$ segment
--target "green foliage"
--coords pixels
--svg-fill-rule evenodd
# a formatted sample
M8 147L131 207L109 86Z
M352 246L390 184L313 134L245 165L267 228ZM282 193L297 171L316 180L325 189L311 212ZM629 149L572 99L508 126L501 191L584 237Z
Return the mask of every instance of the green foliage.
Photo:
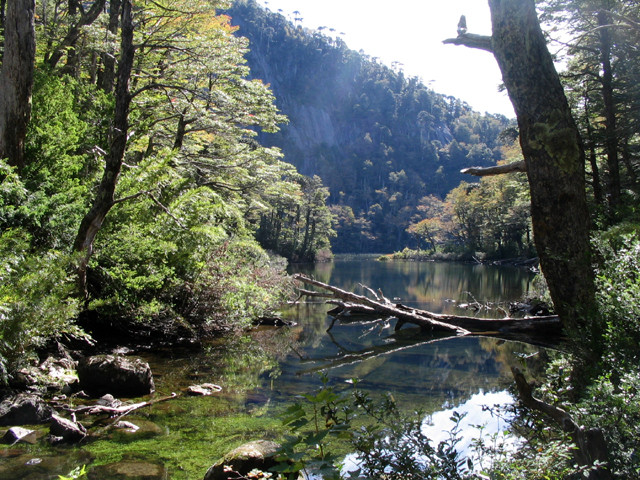
M421 249L425 247L430 254L441 253L453 253L459 256L481 256L487 258L503 258L535 255L531 232L530 207L528 188L524 175L514 174L494 177L485 177L478 183L471 184L464 182L449 192L443 202L434 196L428 196L421 199L417 208L419 213L415 222L410 224L407 230L415 239L419 250L414 254L410 251L394 254L394 258L419 258ZM506 155L514 154L514 146L504 150Z
M449 433L449 438L434 446L429 438L423 433L422 426L423 415L418 412L408 415L401 413L393 397L387 394L381 402L376 403L367 395L357 390L354 395L356 405L363 411L368 420L363 427L353 432L352 442L358 453L359 469L350 473L350 478L364 479L368 478L409 479L434 479L461 480L473 478L470 470L472 463L470 459L462 458L455 448L460 440L459 424L464 417L455 411L451 419L455 425Z
M346 395L337 393L332 387L328 386L328 380L327 376L322 376L323 385L316 393L304 394L305 403L298 402L289 407L282 415L283 424L292 429L293 435L288 436L276 458L281 463L271 470L278 473L285 474L288 479L296 479L302 471L307 475L312 473L321 475L328 480L340 478L339 459L337 455L330 453L329 441L333 438L348 438L352 411Z
M271 194L269 201L272 207L271 211L261 214L257 238L264 247L274 251L293 261L310 261L326 259L326 253L330 248L329 238L336 235L332 227L333 216L325 203L329 193L318 176L311 178L298 175L295 179L299 189L289 191L285 196L279 191Z
M626 370L638 365L639 361L637 347L640 341L640 307L638 300L640 293L640 243L639 239L637 226L633 233L612 237L606 233L601 236L602 240L595 240L595 244L600 261L597 274L598 299L600 307L598 326L594 330L602 334L602 338L594 338L596 345L592 347L603 353L603 362L606 369L617 369Z
M52 250L42 251L34 256L30 248L31 238L26 232L15 229L3 231L0 237L0 383L5 383L11 374L32 360L33 350L37 347L43 345L48 338L69 333L76 335L82 334L74 324L73 320L78 311L79 303L70 296L75 286L67 271L70 260L68 255Z
M303 395L304 400L289 407L283 414L283 423L291 428L294 434L288 437L279 454L280 465L272 470L285 475L290 479L298 478L298 473L319 474L328 479L367 479L372 478L425 480L430 479L461 480L475 478L471 472L471 460L461 457L456 448L460 440L459 424L464 417L455 412L452 418L455 424L447 439L434 446L422 430L422 415L418 412L408 415L401 413L392 395L386 395L381 401L375 401L367 394L356 389L349 395L345 391L338 393L335 388L328 385L328 378L323 375L321 388L316 393ZM330 452L340 451L337 440L347 444L346 448L357 453L357 470L342 471L339 456Z

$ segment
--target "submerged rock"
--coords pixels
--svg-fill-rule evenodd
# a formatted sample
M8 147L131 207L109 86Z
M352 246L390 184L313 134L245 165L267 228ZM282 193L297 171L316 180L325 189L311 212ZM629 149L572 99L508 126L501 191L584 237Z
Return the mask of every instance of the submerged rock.
M219 386L214 384L208 383L197 385L192 385L186 388L186 392L188 395L197 396L208 396L221 391L223 389Z
M278 463L274 457L276 453L280 448L280 445L274 442L265 440L258 440L240 446L228 453L220 460L209 469L205 475L204 480L226 480L238 478L236 472L244 475L255 469L266 471ZM231 467L232 471L226 471L225 466Z
M164 480L168 478L168 473L164 466L148 462L132 460L124 460L119 462L100 466L92 468L88 475L88 479L103 479L107 478L111 480Z
M94 395L103 395L107 393L124 397L135 397L149 394L155 391L155 387L151 370L148 364L139 359L129 359L124 357L111 355L99 355L83 359L78 365L78 375L80 383L80 388Z
M39 424L48 422L54 412L41 398L35 395L27 394L20 394L7 398L0 405L0 426L14 426Z

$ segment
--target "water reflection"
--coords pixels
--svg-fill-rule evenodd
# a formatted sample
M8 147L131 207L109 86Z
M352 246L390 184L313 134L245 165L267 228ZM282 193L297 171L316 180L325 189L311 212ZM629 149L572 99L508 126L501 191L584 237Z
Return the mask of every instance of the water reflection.
M509 432L509 425L513 418L508 407L514 403L513 397L507 391L489 392L480 392L471 396L466 402L451 408L446 408L426 416L422 422L421 429L422 434L428 439L431 446L436 450L441 442L451 442L451 435L455 428L457 440L455 447L461 460L470 459L475 471L480 471L491 466L485 463L490 460L480 451L482 447L509 451L515 449L519 439ZM357 454L348 454L344 460L343 473L354 471L360 468L360 461ZM417 457L421 462L424 458Z
M273 395L295 394L320 384L315 372L325 371L335 386L348 388L348 380L357 376L361 388L374 392L390 391L403 402L438 408L445 402L461 403L479 391L501 390L511 382L510 365L514 365L516 357L535 354L536 348L520 343L479 337L443 338L422 335L418 329L407 328L393 333L393 321L348 322L340 321L330 332L326 332L331 320L327 315L328 306L317 299L313 302L298 304L283 313L300 324L291 330L297 341L296 349L280 359L280 375L273 383ZM456 302L469 301L469 294L479 301L513 301L521 299L530 287L533 277L528 271L515 268L430 262L377 262L371 257L342 257L329 264L294 266L295 270L347 290L362 292L360 283L381 290L389 298L400 298L402 303L437 312L468 314L457 307ZM488 315L502 316L502 312L490 311Z
M361 291L359 284L363 284L376 289L380 288L388 298L399 298L402 303L440 313L462 313L457 304L475 299L480 302L514 301L519 300L531 289L534 276L530 271L521 268L502 266L492 266L443 262L413 262L405 261L379 262L371 257L348 256L338 258L333 262L315 266L303 265L294 265L293 269L297 272L309 274L322 282L330 283L350 291ZM499 317L504 315L499 310L486 315Z

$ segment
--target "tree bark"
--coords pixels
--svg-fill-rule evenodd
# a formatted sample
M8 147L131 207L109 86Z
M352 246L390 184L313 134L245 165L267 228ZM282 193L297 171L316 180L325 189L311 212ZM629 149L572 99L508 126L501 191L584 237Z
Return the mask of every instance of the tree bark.
M82 256L77 265L78 284L86 299L88 297L86 276L88 263L93 251L94 239L101 228L106 215L115 203L115 191L125 154L128 130L128 119L131 97L129 90L129 85L134 59L132 8L131 0L123 0L122 10L121 54L118 66L118 75L115 93L116 101L113 123L111 130L110 147L106 155L104 172L91 208L82 220L74 244L75 251L82 252Z
M491 38L491 49L501 70L504 83L516 113L531 195L531 209L534 240L542 269L556 310L565 325L573 330L587 326L587 316L594 311L595 298L594 275L591 266L589 235L590 220L586 199L584 173L584 148L537 18L534 0L489 0L493 30ZM476 48L476 42L467 43L462 41L450 42Z
M617 134L615 106L613 95L613 73L611 61L611 52L612 44L611 31L609 26L611 22L609 14L605 11L600 11L597 16L598 22L600 42L600 56L602 72L601 78L602 92L602 97L604 105L605 129L605 147L607 158L608 173L607 182L607 198L613 216L620 202L620 194L621 186L620 181L619 164L617 142Z
M583 327L587 317L593 311L595 300L594 276L591 264L589 231L590 219L586 200L584 174L584 151L581 139L538 21L533 0L489 0L492 15L494 55L502 72L503 78L517 117L520 133L520 141L526 163L531 195L531 205L534 239L543 272L555 307L562 320L570 327Z
M0 73L0 158L8 158L9 164L21 170L25 163L24 152L26 133L31 114L31 100L35 60L35 0L11 0L6 6L6 15L4 19L4 54L2 60L2 69Z

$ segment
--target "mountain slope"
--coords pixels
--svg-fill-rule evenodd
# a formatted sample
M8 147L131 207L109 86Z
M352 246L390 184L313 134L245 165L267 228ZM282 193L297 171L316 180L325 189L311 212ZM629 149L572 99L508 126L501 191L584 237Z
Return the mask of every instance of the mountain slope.
M470 165L489 166L500 159L498 134L509 125L504 116L480 115L458 99L437 94L423 85L417 78L410 78L348 48L344 42L294 25L281 15L268 12L257 5L254 0L237 0L228 13L239 28L237 34L250 39L250 51L247 57L253 76L271 85L279 108L291 120L278 134L262 134L261 142L282 148L286 159L306 175L319 175L330 190L329 202L338 218L338 236L333 245L335 252L373 251L384 252L403 248L411 240L405 230L409 223L419 218L418 206L421 198L431 194L443 196L461 181L460 169Z

